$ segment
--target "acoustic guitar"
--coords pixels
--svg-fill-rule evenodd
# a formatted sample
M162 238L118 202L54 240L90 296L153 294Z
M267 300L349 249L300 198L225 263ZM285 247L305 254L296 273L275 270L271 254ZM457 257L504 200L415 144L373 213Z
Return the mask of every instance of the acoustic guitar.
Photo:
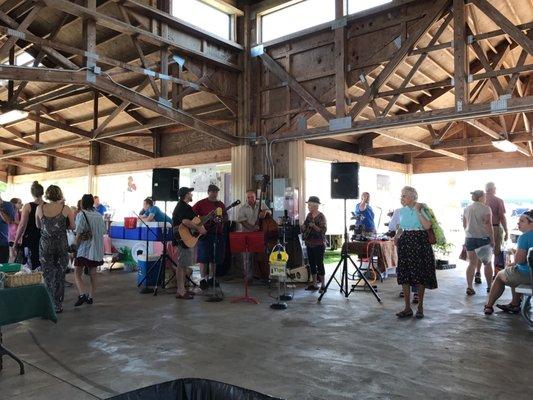
M178 239L186 246L190 248L195 246L202 235L196 229L192 229L188 227L182 223L177 227ZM197 226L202 226L214 217L217 210L218 209L214 209L208 214L202 217L195 217L190 221ZM237 200L224 209L227 212L232 208L240 204L240 200ZM220 211L223 211L219 206Z

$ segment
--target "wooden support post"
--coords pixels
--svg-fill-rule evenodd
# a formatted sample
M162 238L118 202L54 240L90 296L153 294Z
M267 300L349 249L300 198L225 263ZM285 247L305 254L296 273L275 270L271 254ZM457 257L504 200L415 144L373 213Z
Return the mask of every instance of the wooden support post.
M94 81L94 74L93 70L96 65L96 23L94 19L84 18L83 23L83 29L86 54L85 61L85 65L87 68L87 74L89 80L92 76ZM94 11L96 10L96 0L85 0L85 5L89 10Z
M162 135L159 129L155 129L153 135L153 152L154 158L158 158L162 157Z
M336 116L337 118L341 118L347 116L347 111L346 92L347 88L346 77L346 30L344 25L336 28L335 31L335 70ZM341 20L344 15L344 0L336 0L335 5L335 17L337 21Z
M461 112L467 109L469 100L467 76L468 76L468 66L467 43L465 9L465 0L453 0L454 26L454 75L455 97L455 107L458 112Z
M9 79L8 84L8 102L11 102L13 98L14 90L14 81ZM9 65L15 65L15 59L14 48L11 48L9 52Z
M50 156L47 156L47 164L46 168L48 172L53 171L54 169L54 157Z

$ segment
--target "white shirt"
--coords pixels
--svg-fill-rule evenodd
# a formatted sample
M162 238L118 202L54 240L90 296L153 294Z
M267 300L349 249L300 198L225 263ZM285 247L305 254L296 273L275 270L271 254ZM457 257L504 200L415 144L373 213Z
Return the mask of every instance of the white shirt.
M90 210L92 211L82 210L76 217L76 233L83 233L88 231L90 226L92 236L90 240L85 241L81 241L77 250L77 257L83 257L90 260L97 261L102 261L104 256L104 251L103 236L105 233L105 224L102 215L96 211ZM88 227L87 220L90 222Z
M237 222L239 222L240 227L240 231L250 231L242 225L242 222L246 222L251 225L255 225L258 218L258 212L259 204L257 200L253 208L247 202L240 207L237 214ZM261 210L268 210L269 208L263 200L261 203Z

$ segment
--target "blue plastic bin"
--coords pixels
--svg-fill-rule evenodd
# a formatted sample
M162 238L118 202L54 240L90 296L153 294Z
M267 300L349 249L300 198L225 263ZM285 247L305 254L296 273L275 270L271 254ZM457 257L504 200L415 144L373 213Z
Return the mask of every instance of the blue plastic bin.
M141 228L139 227L132 229L124 229L124 239L133 240L140 240L141 238Z
M144 281L143 286L147 287L151 287L156 286L159 269L159 266L156 265L153 269L152 267L157 263L159 256L149 256L148 261L140 259L138 261L138 267L137 284L138 286L148 273L148 278Z
M115 225L111 225L109 230L109 234L110 238L119 239L124 239L124 226Z

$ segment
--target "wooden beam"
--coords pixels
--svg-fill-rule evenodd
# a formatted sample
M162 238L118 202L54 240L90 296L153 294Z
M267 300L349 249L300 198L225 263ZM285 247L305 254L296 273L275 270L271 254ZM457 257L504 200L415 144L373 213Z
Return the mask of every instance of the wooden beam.
M334 45L335 51L335 81L336 99L335 103L336 107L336 118L342 118L346 116L347 112L346 94L347 90L346 75L346 30L345 26L340 26L335 29L335 41ZM340 20L344 15L344 0L335 0L335 19Z
M475 137L447 140L431 146L433 149L446 150L492 146L493 139L484 136L482 137ZM363 153L370 156L381 156L403 154L420 152L420 148L412 145L400 145L398 146L391 146L379 147L367 150ZM513 143L521 143L529 140L533 137L528 133L519 133L517 134L509 135L509 140Z
M101 139L100 142L125 150L138 154L142 156L150 158L154 158L154 153L135 146L119 141L111 139Z
M217 138L232 144L237 144L240 139L220 129L213 127L185 111L174 109L170 107L129 89L115 84L106 79L98 77L93 86L103 91L142 107L146 108L174 121L189 127L192 129Z
M455 98L455 107L459 112L468 107L469 101L468 85L467 78L469 73L468 70L468 48L466 42L467 38L465 10L465 0L453 0L454 30L454 76Z
M451 1L445 0L440 0L435 2L433 6L427 12L421 21L419 27L403 44L372 83L369 90L365 91L364 95L359 98L358 102L354 105L349 114L352 119L356 119L379 91L379 90L388 80L408 54L411 52L421 38L427 31L442 15L449 6Z
M361 166L403 173L407 173L407 166L403 164L366 156L343 151L324 147L308 143L305 143L305 154L307 158L330 161L354 162L358 162Z
M185 56L189 56L230 70L239 71L241 70L240 66L221 58L207 54L207 53L183 46L181 43L165 38L138 27L133 26L112 17L65 0L43 0L46 5L55 9L80 17L93 19L97 24L113 30L131 35L136 35L139 39L160 47L165 44L177 52Z
M34 164L28 164L28 163L12 159L8 159L10 160L0 160L0 163L6 165L12 165L29 169L36 170L34 171L46 172L48 168L32 165Z
M515 41L526 51L531 55L533 55L533 42L518 28L510 21L496 8L486 0L470 0L471 2L491 19L511 37Z
M412 67L400 86L394 90L399 90L395 93L391 93L395 95L389 101L387 105L384 109L382 115L384 116L388 115L389 112L398 99L403 90L409 91L413 91L413 87L406 87L413 77L416 72L418 71L420 66L427 57L428 53L424 53L420 55L420 56ZM435 33L429 42L428 46L434 45L438 40L446 28L449 24L453 16L450 12L444 21ZM380 93L380 95L385 95L384 93ZM420 90L426 90L426 88Z
M471 119L477 119L487 117L494 117L500 115L504 115L530 111L533 107L533 96L529 96L522 98L512 98L506 101L507 108L495 109L491 103L477 104L471 104L468 110L458 112L455 107L409 114L397 115L368 120L353 121L351 127L344 129L330 130L329 126L303 130L299 130L288 132L277 132L267 137L270 139L277 139L281 141L294 140L310 140L319 138L340 136L350 134L372 132L378 130L397 129L420 125L421 123L432 124Z
M19 25L18 23L16 28L20 30L25 31L34 20L42 8L42 5L36 5L24 19ZM0 48L0 60L5 60L8 56L10 51L16 43L19 38L11 36L7 38L7 39ZM2 14L5 15L5 13Z
M266 53L264 53L259 56L267 68L271 72L279 79L284 82L312 107L327 121L335 117L323 105L286 71L273 59Z
M451 152L447 150L434 149L429 145L420 141L412 139L398 133L390 131L378 130L377 132L382 136L399 141L403 143L409 144L424 150L433 152L448 156L449 157L460 160L465 161L465 157L461 155Z

